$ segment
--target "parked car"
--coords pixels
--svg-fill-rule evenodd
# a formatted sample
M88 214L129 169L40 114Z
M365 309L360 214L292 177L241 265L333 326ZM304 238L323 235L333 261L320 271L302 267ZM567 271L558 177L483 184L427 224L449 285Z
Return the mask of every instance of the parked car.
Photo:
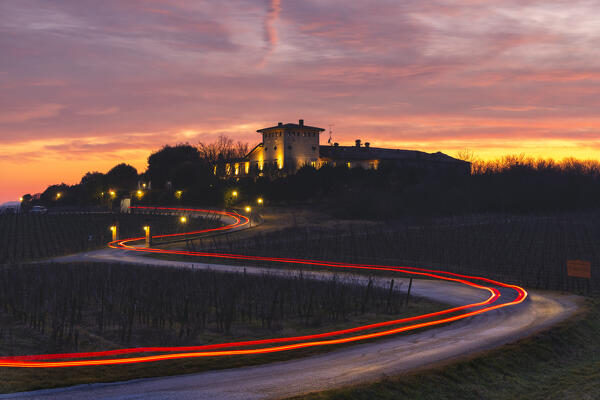
M31 214L39 214L37 215L45 214L48 212L47 208L43 206L36 205L31 208L29 212Z
M16 214L20 213L21 207L21 203L19 202L14 201L12 202L7 202L0 205L0 214Z

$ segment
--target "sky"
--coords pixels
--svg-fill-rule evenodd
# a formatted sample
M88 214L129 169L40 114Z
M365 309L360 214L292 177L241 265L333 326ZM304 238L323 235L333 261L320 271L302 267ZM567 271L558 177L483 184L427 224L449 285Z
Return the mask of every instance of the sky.
M333 140L343 145L360 138L373 146L444 152L453 156L466 148L482 160L518 153L536 157L600 159L600 26L597 1L505 0L499 2L484 0L443 1L431 0L188 0L0 0L0 202L17 199L20 194L40 192L52 183L76 183L88 171L105 171L124 161L143 171L149 154L166 144L212 142L221 134L253 145L261 141L257 129L304 118L306 124L333 130Z

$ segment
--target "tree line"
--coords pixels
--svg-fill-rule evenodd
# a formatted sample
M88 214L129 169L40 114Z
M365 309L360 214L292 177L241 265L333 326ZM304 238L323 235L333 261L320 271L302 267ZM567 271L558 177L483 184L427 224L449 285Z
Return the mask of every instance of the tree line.
M49 205L91 205L114 206L119 197L131 197L135 204L188 204L220 207L231 205L255 204L256 198L265 198L265 204L310 204L339 217L374 219L383 219L414 215L459 215L488 212L517 213L572 211L596 209L600 203L600 162L595 160L579 160L568 158L561 161L528 158L524 156L508 156L489 161L472 160L472 173L463 175L408 167L399 167L382 161L377 170L326 166L318 169L308 166L300 169L296 174L272 178L264 176L222 179L213 174L212 163L220 158L241 157L248 151L248 145L223 137L212 143L201 143L196 146L185 144L166 146L149 156L147 169L142 174L126 164L120 164L106 173L90 172L76 185L52 185L42 195L42 202ZM239 194L232 203L230 195L234 190ZM140 181L148 186L137 187Z

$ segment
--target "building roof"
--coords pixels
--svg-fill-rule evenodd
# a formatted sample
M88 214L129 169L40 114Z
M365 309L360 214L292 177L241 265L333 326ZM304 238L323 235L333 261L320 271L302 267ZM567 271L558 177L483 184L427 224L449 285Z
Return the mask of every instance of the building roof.
M362 147L352 146L325 146L321 145L319 153L322 158L346 160L412 160L421 160L445 162L456 163L466 163L465 161L459 160L440 152L430 153L412 150L391 149L370 147L360 146Z
M288 123L284 124L280 123L276 126L270 127L257 130L258 133L262 133L269 130L276 129L302 129L313 130L324 131L325 129L317 127L309 126L302 124L303 125L298 124Z

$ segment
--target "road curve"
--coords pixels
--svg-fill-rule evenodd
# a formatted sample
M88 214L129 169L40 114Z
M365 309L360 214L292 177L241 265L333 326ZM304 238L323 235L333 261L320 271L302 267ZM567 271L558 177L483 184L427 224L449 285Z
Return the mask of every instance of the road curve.
M385 376L425 367L465 355L493 348L529 335L566 318L576 312L578 302L577 297L533 292L527 301L508 307L500 308L425 331L353 346L310 357L258 366L171 377L146 379L119 383L83 385L62 389L55 389L0 396L0 398L61 398L71 399L145 398L202 399L227 398L236 399L279 398L371 381ZM480 289L446 281L415 280L413 294L455 305L477 303L485 300L490 295ZM140 263L178 267L209 268L240 271L240 266L227 266L155 260L150 260L113 250L112 252L102 251L64 258L64 260L115 261ZM245 267L248 273L274 272L273 268ZM502 298L506 297L510 301L509 288L498 287ZM328 276L331 272L312 272L313 278L318 279ZM377 278L377 284L385 285L390 278ZM289 275L289 270L275 272ZM366 279L363 275L356 278Z

